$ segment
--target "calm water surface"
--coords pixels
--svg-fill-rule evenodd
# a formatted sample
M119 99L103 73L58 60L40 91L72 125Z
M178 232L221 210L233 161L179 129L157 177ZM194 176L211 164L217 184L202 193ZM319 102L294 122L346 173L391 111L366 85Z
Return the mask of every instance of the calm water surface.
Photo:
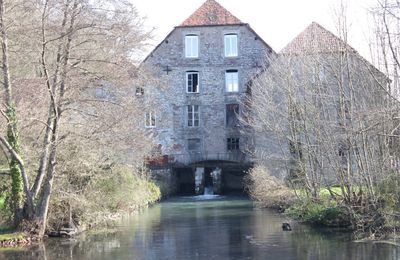
M148 259L152 260L167 259L208 259L271 259L275 260L286 259L378 259L400 259L400 248L393 245L380 243L362 243L352 242L350 234L312 228L304 225L292 224L293 232L282 232L281 223L287 221L284 217L271 211L253 208L251 201L243 198L213 197L199 197L173 198L155 206L138 215L125 220L113 230L94 234L86 234L74 240L58 239L51 239L41 245L22 250L14 250L0 251L0 259L114 259Z

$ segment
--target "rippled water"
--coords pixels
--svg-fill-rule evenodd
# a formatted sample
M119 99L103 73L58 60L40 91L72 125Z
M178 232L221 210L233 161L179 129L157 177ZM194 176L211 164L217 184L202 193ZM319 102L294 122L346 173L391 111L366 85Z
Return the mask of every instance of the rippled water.
M41 245L32 247L28 249L0 251L0 259L115 259L149 259L153 260L166 259L271 259L275 260L286 259L386 259L400 259L400 249L394 245L379 243L363 243L351 242L351 234L320 229L311 228L305 225L293 224L291 232L282 232L281 223L289 221L282 216L269 210L263 210L254 208L249 200L242 198L231 198L208 195L206 196L177 198L164 202L145 211L141 214L124 220L117 227L112 230L95 234L86 234L74 240L60 239L51 239Z

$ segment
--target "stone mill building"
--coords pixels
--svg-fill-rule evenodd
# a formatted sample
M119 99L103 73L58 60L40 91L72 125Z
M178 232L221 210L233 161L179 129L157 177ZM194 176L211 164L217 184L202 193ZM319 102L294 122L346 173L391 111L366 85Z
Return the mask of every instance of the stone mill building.
M243 112L243 103L248 92L248 84L254 75L259 72L267 57L275 54L271 47L246 23L242 22L214 0L208 0L180 25L175 27L168 35L148 56L142 64L156 80L152 85L136 88L136 97L143 99L146 129L155 137L161 159L151 163L153 171L166 178L176 187L178 193L195 194L203 194L205 190L212 189L214 193L224 193L243 189L242 179L245 171L250 167L252 162L247 152L252 149L252 141L245 128L241 125L239 117Z

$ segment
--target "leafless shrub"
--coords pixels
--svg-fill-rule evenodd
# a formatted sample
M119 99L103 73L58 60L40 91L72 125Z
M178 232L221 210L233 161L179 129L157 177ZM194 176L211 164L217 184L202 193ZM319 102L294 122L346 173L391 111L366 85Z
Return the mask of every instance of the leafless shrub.
M268 170L264 167L260 166L257 166L251 169L245 180L247 189L251 197L256 201L263 207L273 208L278 209L284 209L290 206L296 199L295 193L280 180L277 178L269 174Z

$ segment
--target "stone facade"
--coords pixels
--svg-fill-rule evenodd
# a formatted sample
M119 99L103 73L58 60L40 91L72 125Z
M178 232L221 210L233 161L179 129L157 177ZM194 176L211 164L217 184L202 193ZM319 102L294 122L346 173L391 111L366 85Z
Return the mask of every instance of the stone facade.
M338 58L343 66L343 50L347 50L349 54L347 69L358 72L363 68L374 71L375 77L356 77L356 82L352 82L339 72L332 75L339 75L347 85L357 86L355 93L359 101L370 103L376 97L381 97L382 93L372 94L366 86L375 86L368 81L378 78L385 83L386 77L370 65L353 49L334 35L316 23L312 24L283 49L279 56L272 49L269 45L254 32L248 24L242 22L231 14L214 0L207 0L196 12L173 30L150 54L142 63L142 67L151 73L155 80L151 85L143 86L144 92L137 90L138 98L143 98L144 110L148 130L155 138L160 153L169 167L175 167L179 181L178 186L186 192L188 185L192 185L194 194L203 194L208 185L212 184L214 194L220 194L224 188L242 189L246 166L250 166L256 159L249 156L249 151L259 156L257 163L264 163L273 175L284 178L291 163L284 160L289 152L287 140L282 141L272 132L267 132L266 128L249 130L241 125L238 119L243 112L246 99L251 92L256 97L255 87L251 90L251 83L268 74L275 70L281 75L286 70L294 81L293 88L298 90L307 85L313 86L320 80L321 89L325 89L332 100L332 109L326 113L336 118L337 110L335 106L339 92L328 93L334 78L327 73L329 69L335 68ZM271 90L270 96L281 100L280 87L287 83L279 82L275 84L263 86ZM315 54L319 57L314 66L308 59ZM270 117L278 117L276 113L271 113ZM235 82L234 87L227 82ZM279 101L280 106L285 103Z
M147 112L154 111L156 116L156 126L149 130L155 135L162 154L171 155L177 160L185 163L193 160L193 156L198 155L202 158L214 159L214 157L229 157L227 138L239 138L239 146L242 153L248 144L245 136L241 134L241 127L237 125L233 126L227 126L226 117L227 104L239 104L239 113L243 112L243 103L247 90L247 84L265 62L266 55L274 54L272 50L246 23L238 25L216 26L191 26L176 27L156 49L143 61L143 66L149 69L158 81L158 85L146 86L143 97L147 106ZM224 57L224 36L228 33L233 33L237 35L238 41L238 57ZM185 58L185 35L197 34L199 41L198 58ZM226 92L225 85L225 74L227 70L238 70L239 92ZM187 93L186 86L186 75L187 71L197 71L199 76L199 93ZM188 126L187 105L199 105L199 126ZM200 141L199 146L193 151L189 151L189 139L196 139Z
M137 97L143 99L145 119L148 130L155 138L160 153L164 158L168 158L167 165L174 168L178 177L179 192L188 193L188 182L193 182L193 193L202 194L211 187L214 194L220 194L223 189L243 190L242 177L238 177L239 185L227 179L230 173L240 170L239 176L245 174L243 168L249 167L253 160L248 155L247 151L252 148L254 141L250 134L240 123L239 119L244 110L244 103L249 92L249 82L269 61L268 57L276 55L270 46L254 32L248 24L242 22L214 0L208 0L179 26L175 27L172 31L150 54L142 63L142 68L149 72L155 80L152 84L145 86L137 91Z

